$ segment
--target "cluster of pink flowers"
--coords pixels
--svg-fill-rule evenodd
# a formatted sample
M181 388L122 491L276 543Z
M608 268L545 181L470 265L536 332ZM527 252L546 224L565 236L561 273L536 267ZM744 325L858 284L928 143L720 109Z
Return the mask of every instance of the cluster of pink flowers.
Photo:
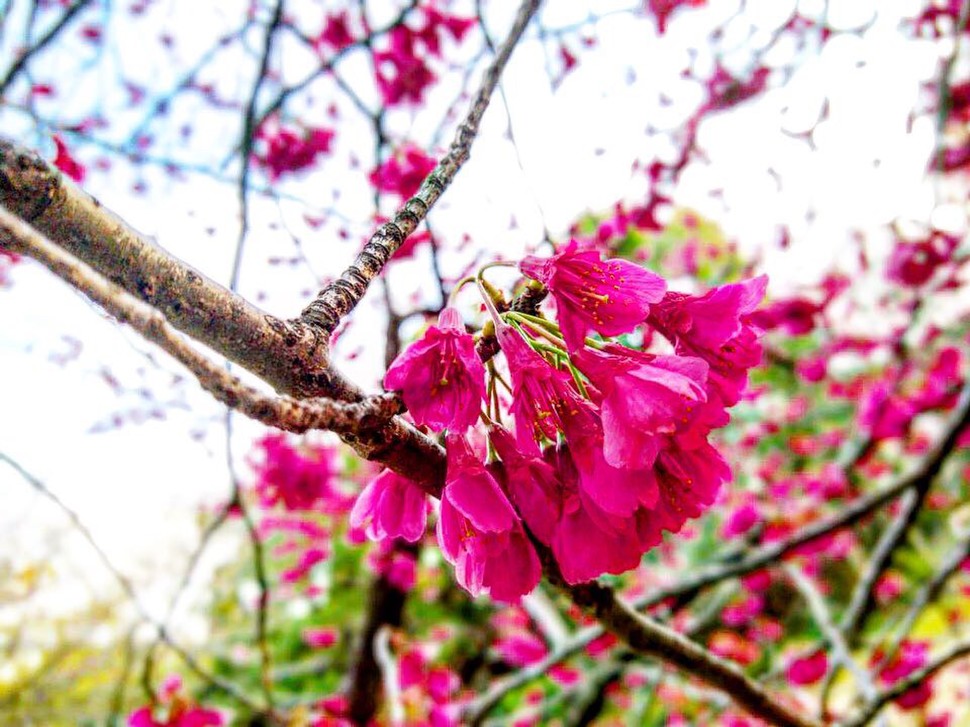
M256 163L265 168L271 181L277 180L285 173L297 172L312 166L319 155L329 153L334 134L332 130L324 128L297 129L284 126L274 117L261 124L254 135L259 148L254 157Z
M371 172L369 179L379 191L395 194L404 199L409 198L415 194L426 177L436 166L435 160L427 155L419 148L412 144L405 144L379 166Z
M309 510L322 502L326 504L339 496L332 487L336 469L333 450L322 446L301 452L292 445L283 434L268 434L258 442L264 458L256 467L257 478L255 488L261 507L270 508L278 503L288 510Z
M460 42L475 20L445 14L431 7L425 7L421 9L424 22L416 29L404 23L392 29L388 35L388 48L374 53L374 61L378 89L385 104L391 106L407 103L422 103L425 90L437 79L425 60L426 55L441 57L441 39L447 35Z
M554 302L557 321L512 312L500 315L486 299L510 375L512 432L501 424L494 381L486 385L486 372L457 310L447 307L434 325L393 363L384 380L389 389L399 390L416 424L446 432L447 472L437 525L438 541L460 584L473 594L486 593L498 601L513 602L536 586L542 572L532 537L550 548L566 581L576 583L636 568L643 554L714 502L720 486L732 477L729 466L708 440L709 433L729 420L725 408L738 402L750 368L760 362L759 332L751 315L765 293L765 277L715 288L701 296L667 292L665 280L628 260L602 260L599 251L580 249L575 241L550 258L527 257L519 266L523 275L546 287ZM374 539L401 537L414 542L426 532L427 496L409 479L386 471L363 490L351 519ZM592 330L604 338L627 334L644 324L664 337L672 353L646 352L607 340L586 338ZM485 462L467 432L480 418L486 423L489 457ZM488 402L488 415L482 415L482 402Z

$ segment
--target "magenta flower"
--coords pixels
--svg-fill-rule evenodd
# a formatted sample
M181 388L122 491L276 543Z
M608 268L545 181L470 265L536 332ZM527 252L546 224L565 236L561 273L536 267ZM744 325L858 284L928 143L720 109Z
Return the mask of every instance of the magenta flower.
M55 144L56 154L53 163L56 167L66 175L79 184L83 182L87 171L85 167L74 158L61 136L55 134L52 138Z
M539 445L546 441L554 443L563 427L560 414L565 411L573 411L576 416L594 417L595 413L592 404L581 397L573 387L572 378L566 373L554 368L536 352L530 346L521 335L509 326L500 323L497 328L497 338L508 363L513 385L513 395L510 409L516 424L516 437L521 451L535 455L539 454Z
M551 546L562 575L568 583L575 584L592 580L605 573L621 574L638 566L642 555L638 535L631 519L609 514L593 502L581 489L579 472L568 447L557 447L546 450L546 459L554 468L562 485L560 492L560 518L556 524Z
M600 406L603 428L605 460L613 467L642 468L652 466L662 443L662 436L684 428L694 419L707 398L705 390L709 365L695 357L651 355L612 345L603 350L583 349L574 356L576 364L594 385L602 396Z
M583 346L586 334L591 328L605 336L613 336L629 332L645 319L652 303L660 301L666 289L666 283L661 277L629 261L616 259L602 262L598 251L590 250L580 252L576 241L572 239L563 251L549 258L526 257L520 264L521 273L546 285L556 302L558 319L568 350L572 352Z
M922 667L927 663L929 654L929 644L925 641L916 641L904 639L890 662L881 669L878 676L880 682L885 685L890 685L908 676ZM927 679L900 696L895 702L903 709L914 709L925 704L932 697L933 691L931 679Z
M430 327L421 339L413 343L395 359L384 378L384 386L390 390L401 390L403 399L416 423L437 430L463 432L477 421L485 393L485 369L476 353L473 337L465 331L459 312L453 308L446 308L439 314L439 325Z
M526 455L519 451L511 434L501 427L495 426L489 429L489 439L501 459L501 464L493 468L493 472L500 481L532 533L547 546L551 543L556 525L560 518L562 494L562 486L553 467L542 459Z
M650 472L641 468L617 468L604 458L603 427L594 406L575 391L569 375L552 367L526 343L522 336L508 326L500 325L497 331L498 340L508 360L513 386L513 402L510 408L515 419L517 439L520 450L536 456L543 441L556 442L560 431L564 434L579 472L580 486L600 508L617 515L631 515L641 504L650 505L656 500L656 487Z
M827 656L824 650L819 650L806 657L796 658L789 663L786 669L786 676L790 684L800 686L816 683L826 675L828 668Z
M667 293L661 302L652 307L648 322L674 344L678 354L703 358L709 365L708 390L719 397L726 407L736 404L746 383L748 370L760 362L762 349L758 339L761 333L750 316L763 298L767 282L766 275L742 282L714 288L701 297L677 293Z
M335 494L330 482L336 473L332 450L321 447L310 450L305 454L290 444L283 434L269 434L258 442L264 453L264 461L257 468L257 479L255 487L261 505L268 508L280 503L286 510L306 510L316 507L322 502L332 503Z
M662 450L656 459L655 472L660 496L654 508L642 508L636 512L636 521L641 547L645 551L661 542L663 531L677 532L688 519L697 517L715 501L721 485L732 478L731 469L717 450L705 441L694 449L682 449L675 446Z
M496 481L470 449L463 436L450 434L447 441L448 463L446 485L441 497L441 510L438 523L438 540L445 558L454 565L458 582L474 596L486 591L494 600L514 603L534 588L541 576L541 567L535 550L525 533L517 515Z
M389 470L385 470L365 487L358 497L350 514L351 527L363 529L369 538L380 541L386 538L400 537L410 542L416 542L424 534L429 507L428 498L422 489L409 479Z
M436 161L416 146L409 143L398 149L369 175L370 182L380 191L397 194L403 199L407 199L415 194L426 177L436 167Z

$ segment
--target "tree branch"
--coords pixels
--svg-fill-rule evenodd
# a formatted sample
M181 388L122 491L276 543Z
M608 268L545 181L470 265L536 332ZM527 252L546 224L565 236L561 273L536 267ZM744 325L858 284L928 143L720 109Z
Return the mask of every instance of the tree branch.
M326 336L334 330L342 318L355 308L363 297L371 281L379 275L390 258L425 217L469 157L471 146L478 132L480 121L489 104L491 96L512 53L529 22L538 9L541 0L525 0L520 7L508 36L485 73L482 83L464 119L448 152L425 179L417 193L398 210L390 221L379 228L357 256L353 264L344 271L339 278L324 288L302 312L298 321Z
M35 258L67 282L84 293L123 323L127 323L190 369L202 386L219 401L265 424L294 432L303 432L313 428L333 430L354 446L362 456L378 460L425 486L432 495L439 492L444 476L444 457L440 446L392 415L401 412L401 404L394 395L382 395L354 402L337 401L323 398L304 400L267 395L245 384L186 343L171 327L163 314L129 295L53 244L24 222L0 207L0 238L7 247Z
M685 636L639 613L617 596L613 590L596 583L592 583L564 588L576 603L594 614L607 630L621 639L632 649L641 654L658 657L721 690L754 715L782 727L819 727L819 722L799 713L769 693L759 684L750 678L736 665L716 656Z
M927 665L895 683L863 707L859 712L849 719L839 723L837 727L862 727L866 724L887 704L923 682L938 671L954 661L970 654L970 639L955 643L944 650L937 658L930 661Z

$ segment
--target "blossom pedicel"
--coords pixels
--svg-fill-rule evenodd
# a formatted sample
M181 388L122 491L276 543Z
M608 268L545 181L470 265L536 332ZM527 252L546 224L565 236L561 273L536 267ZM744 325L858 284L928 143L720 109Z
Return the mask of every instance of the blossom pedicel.
M488 377L456 309L445 308L434 325L395 360L384 379L386 387L400 391L415 423L447 434L448 467L437 524L438 541L460 584L474 595L486 592L499 601L514 602L531 590L542 575L532 538L550 549L566 582L574 584L636 568L643 554L713 504L721 485L731 479L730 467L707 439L711 431L729 421L725 408L739 401L750 368L761 360L760 330L753 315L765 292L765 276L715 288L700 296L669 292L664 279L626 260L607 260L573 241L551 258L526 257L520 271L547 288L555 304L555 317L496 309L496 292L479 284L508 370L507 380L491 362ZM425 532L425 499L417 485L387 471L363 491L351 518L373 538L400 537L415 539ZM673 353L637 350L614 341L586 338L590 331L607 338L629 332L644 324L666 338ZM466 435L483 418L490 453L488 464L472 449ZM511 401L504 410L498 386L510 388ZM499 423L507 416L515 423L514 434Z

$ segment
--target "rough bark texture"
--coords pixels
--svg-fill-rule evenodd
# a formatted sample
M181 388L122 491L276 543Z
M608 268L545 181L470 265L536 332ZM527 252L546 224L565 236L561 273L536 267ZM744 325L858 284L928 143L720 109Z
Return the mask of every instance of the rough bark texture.
M0 139L0 203L52 242L131 295L156 309L177 329L258 376L280 393L302 400L323 396L347 402L359 402L364 394L330 366L326 338L297 321L286 322L264 312L154 244L69 181L36 154L6 139ZM399 418L387 420L375 416L354 432L344 432L342 436L361 455L411 477L433 494L439 493L444 480L445 465L443 448ZM0 242L15 247L7 235Z

